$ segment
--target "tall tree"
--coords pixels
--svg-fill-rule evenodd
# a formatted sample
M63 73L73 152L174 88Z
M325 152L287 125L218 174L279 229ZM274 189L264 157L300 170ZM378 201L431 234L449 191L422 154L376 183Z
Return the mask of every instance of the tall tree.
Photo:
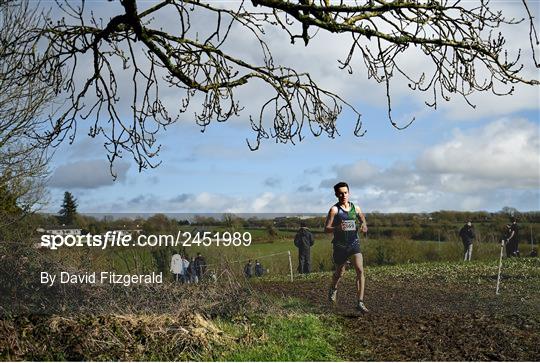
M46 202L45 179L47 175L47 153L28 136L36 132L43 120L42 115L44 109L53 99L55 92L40 74L42 58L37 53L39 37L36 37L35 30L44 25L45 19L37 9L31 8L28 0L0 0L0 238L17 239L25 240L33 229L21 227L24 219L30 213L41 208Z
M43 122L43 109L53 101L56 91L48 80L50 75L44 74L43 60L37 52L39 39L36 35L36 29L45 26L45 18L41 12L30 6L29 1L0 0L0 189L5 189L24 213L39 208L45 201L44 181L47 174L47 153L28 136L38 131Z
M71 225L74 223L77 212L77 202L73 195L69 192L67 190L64 194L63 202L59 214L59 218L60 222L66 225Z
M21 209L17 206L16 199L9 191L5 186L0 185L0 213L19 213Z
M165 0L152 3L133 0L120 0L118 4L107 4L110 16L105 19L95 18L91 2L60 1L46 25L35 31L48 44L43 53L39 74L54 82L66 101L58 115L51 117L50 129L37 135L45 145L73 137L81 119L92 120L89 134L94 137L101 134L106 138L105 146L111 163L125 152L130 153L141 168L157 165L152 159L161 149L155 137L194 102L201 102L194 121L204 130L212 122L222 122L240 114L242 107L237 100L238 89L253 82L266 87L268 98L250 119L256 140L247 143L251 149L257 149L262 139L273 138L282 143L302 141L307 127L314 135L337 136L337 119L345 106L357 118L354 135L363 135L360 112L342 97L324 88L308 73L276 63L272 55L272 48L281 46L269 41L268 32L283 31L293 43L300 39L307 47L316 35L322 32L340 34L350 40L350 48L339 63L341 68L352 73L353 59L365 64L368 77L385 86L389 121L395 128L403 128L392 119L391 86L396 74L404 77L411 90L428 93L427 105L433 107L457 94L471 104L469 96L476 92L492 92L497 95L512 94L515 84L538 85L538 73L530 70L539 67L535 52L539 43L533 13L525 0L521 4L522 19L507 16L488 0L363 0L347 1L313 0L256 0L223 4L210 0ZM530 48L522 52L508 47L505 34L519 23L527 23ZM259 57L247 57L233 49L239 38L258 44ZM179 109L170 110L159 94L164 87L179 90ZM421 71L407 69L406 64L412 52L426 62ZM131 117L122 114L123 99L131 103ZM120 78L133 82L127 93Z

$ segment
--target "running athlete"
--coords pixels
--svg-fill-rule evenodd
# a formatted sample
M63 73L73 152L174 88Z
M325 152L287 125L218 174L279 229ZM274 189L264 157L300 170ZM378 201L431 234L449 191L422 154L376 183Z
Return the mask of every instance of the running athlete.
M356 308L363 313L369 312L363 301L364 294L365 280L363 265L363 257L360 251L360 244L358 232L358 222L361 220L360 230L365 233L367 230L367 224L364 216L360 208L349 201L349 189L348 184L344 182L340 182L334 186L335 194L339 201L329 210L325 226L325 232L334 234L332 242L333 246L333 258L336 268L329 291L329 299L332 303L336 303L337 299L337 288L339 281L344 274L347 262L350 259L355 269L357 277L356 281L357 297L357 303Z

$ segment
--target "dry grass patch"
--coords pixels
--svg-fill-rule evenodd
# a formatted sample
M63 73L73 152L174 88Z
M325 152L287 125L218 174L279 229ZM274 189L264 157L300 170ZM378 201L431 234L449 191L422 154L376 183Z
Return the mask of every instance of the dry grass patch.
M82 315L69 317L32 315L15 317L0 321L0 334L3 338L0 342L0 359L5 360L96 360L100 361L111 360L133 361L148 360L194 360L209 350L211 346L225 344L232 339L202 315L198 313L178 313L180 314L142 315L106 315L96 316Z

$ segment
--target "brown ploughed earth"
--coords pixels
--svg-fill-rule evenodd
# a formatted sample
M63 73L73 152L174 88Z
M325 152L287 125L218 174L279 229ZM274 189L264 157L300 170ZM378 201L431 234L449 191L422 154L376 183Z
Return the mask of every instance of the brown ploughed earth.
M496 267L475 271L461 281L459 275L447 278L443 270L417 276L412 272L387 276L380 274L371 278L368 270L364 303L371 312L362 314L355 311L355 274L349 271L339 285L337 304L334 306L326 301L330 275L316 274L316 277L300 278L293 282L268 281L252 284L257 292L273 297L298 299L302 308L315 314L335 316L341 326L344 339L337 345L337 351L344 360L357 361L540 361L540 297L538 273L539 266L536 262L525 268L534 270L532 274L509 272L503 275L500 295L495 295L496 277Z

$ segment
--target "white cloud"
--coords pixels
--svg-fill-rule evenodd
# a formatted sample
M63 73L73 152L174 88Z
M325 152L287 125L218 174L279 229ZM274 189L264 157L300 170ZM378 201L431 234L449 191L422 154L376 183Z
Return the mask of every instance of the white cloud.
M372 178L379 172L377 167L364 160L361 160L356 163L350 165L338 166L334 168L338 177L338 179L349 180L353 183L359 183L368 182Z
M169 202L174 203L184 203L188 201L190 201L194 198L193 194L186 193L182 193L178 195L177 196L170 199Z
M330 191L328 195L322 196L317 193L313 194L305 193L300 194L296 193L289 194L285 193L276 194L267 192L260 195L231 196L219 193L202 192L195 194L188 194L184 193L172 198L153 194L140 194L130 199L121 198L114 201L88 197L80 199L81 212L86 213L217 213L319 213L324 214L335 199Z
M444 209L501 209L503 203L516 206L526 210L534 210L540 208L539 190L540 186L540 131L539 124L522 119L502 119L487 124L479 128L462 131L455 131L451 138L427 149L413 162L399 161L388 167L380 167L365 160L333 167L335 177L321 181L321 187L330 188L337 180L345 180L350 184L352 197L360 196L364 204L371 210L377 209L391 212L410 211L426 211ZM523 198L526 193L530 198Z
M254 200L251 206L252 210L256 212L264 211L272 201L274 199L274 195L271 193L264 193L263 195L259 197Z
M80 160L74 162L63 164L56 168L48 182L48 186L53 188L68 189L93 189L105 186L116 184L110 172L108 161L102 160ZM115 162L113 170L117 177L116 182L125 182L129 164L125 162Z
M422 177L412 166L403 162L397 162L387 168L381 168L364 160L360 160L350 164L335 166L336 178L323 180L320 187L332 187L337 181L346 181L348 184L353 185L357 188L374 188L377 190L398 190L412 192L422 192L426 190L425 180Z
M540 135L539 125L522 119L504 119L495 121L480 129L469 131L455 131L453 138L448 141L430 148L421 155L417 162L418 169L423 172L441 174L441 183L446 189L454 191L470 190L486 188L536 188L540 187Z
M329 187L337 180L345 180L359 188L371 187L383 190L416 193L421 193L430 190L437 190L445 192L460 193L501 188L518 189L540 188L540 132L538 124L522 119L505 119L492 122L481 128L464 131L456 130L451 139L429 148L420 155L415 163L397 162L386 168L381 168L365 160L360 160L354 163L334 166L336 178L323 180L320 186Z

